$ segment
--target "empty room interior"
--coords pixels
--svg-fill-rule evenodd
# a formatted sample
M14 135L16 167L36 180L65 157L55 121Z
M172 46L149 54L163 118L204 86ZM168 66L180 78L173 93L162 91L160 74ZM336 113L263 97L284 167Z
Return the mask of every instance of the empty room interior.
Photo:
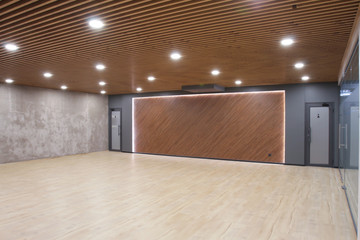
M360 17L358 0L283 0L130 0L118 1L2 0L0 4L0 240L102 239L193 240L207 239L269 240L357 240L360 221L358 211L359 195L359 39Z

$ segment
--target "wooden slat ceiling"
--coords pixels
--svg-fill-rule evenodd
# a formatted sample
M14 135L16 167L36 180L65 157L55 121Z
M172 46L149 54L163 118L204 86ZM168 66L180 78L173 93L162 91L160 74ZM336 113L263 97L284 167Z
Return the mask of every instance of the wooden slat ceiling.
M0 44L11 42L16 43L20 48L14 52L9 52L4 47L0 47L0 82L12 77L16 84L58 89L63 84L68 85L68 90L97 93L103 88L109 94L129 93L136 92L136 87L142 87L144 92L180 90L182 85L189 85L214 83L229 87L235 86L234 81L238 79L243 81L242 86L300 83L303 75L310 75L310 82L323 82L336 81L341 61L359 5L359 0L336 1L302 0L177 0L130 0L116 1L106 0L98 1L84 0L80 1L70 0L2 0L0 4ZM104 21L105 27L100 30L90 29L87 20L97 17ZM290 47L282 47L279 42L286 37L292 37L296 42ZM180 52L183 57L178 61L171 60L168 55L175 50ZM303 61L306 65L303 69L297 70L292 66L299 61ZM94 68L96 63L103 63L106 67L105 71L99 71ZM221 74L213 77L209 72L215 68L219 69ZM41 75L47 70L55 75L48 79ZM102 88L97 84L101 79L108 84ZM157 80L150 82L146 79L150 75L154 75Z

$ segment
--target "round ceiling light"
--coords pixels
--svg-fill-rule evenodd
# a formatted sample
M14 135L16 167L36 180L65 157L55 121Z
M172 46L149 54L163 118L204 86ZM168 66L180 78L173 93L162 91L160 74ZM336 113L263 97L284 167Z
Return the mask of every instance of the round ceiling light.
M310 79L310 77L308 76L303 76L301 79L304 81L306 81Z
M19 47L15 44L13 43L8 43L4 45L5 49L9 50L10 51L14 51L18 50Z
M5 82L9 84L13 83L15 81L11 79L6 79Z
M211 74L214 76L216 76L220 74L220 71L216 69L215 69L211 71Z
M302 69L304 67L304 63L300 62L297 63L293 66L298 69Z
M106 68L105 65L101 64L98 64L95 66L97 70L101 70L100 71L105 69Z
M182 56L181 54L177 52L174 52L170 55L171 59L175 60L179 60Z
M285 46L289 46L293 44L294 42L295 41L291 38L286 38L282 40L281 41L281 45Z
M149 76L147 79L150 81L154 81L156 78L153 76Z
M243 82L240 80L236 80L235 83L237 85L239 85Z
M49 72L45 72L43 75L44 77L49 78L53 76L53 74Z
M97 19L92 19L88 21L89 26L94 29L99 29L103 28L105 24L100 19L96 18Z

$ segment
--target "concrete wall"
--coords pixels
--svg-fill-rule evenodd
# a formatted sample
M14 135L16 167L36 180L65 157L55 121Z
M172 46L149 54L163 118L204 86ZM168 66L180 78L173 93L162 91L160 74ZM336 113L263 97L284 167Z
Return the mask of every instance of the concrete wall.
M4 163L35 159L53 157L97 151L107 150L108 146L108 99L106 96L57 90L2 84L0 85L0 163Z
M250 87L242 87L226 88L227 93L228 92L261 91L280 90L285 90L286 100L286 117L285 121L286 126L285 135L286 140L285 151L285 160L286 164L303 165L305 164L305 103L312 103L333 102L335 107L334 117L335 115L334 123L335 129L338 125L339 88L336 83L320 83L318 84L303 84L281 85ZM154 93L140 94L118 95L109 96L109 108L122 108L122 150L128 152L132 151L132 97L151 96L172 95L187 94L178 90L177 92L170 92ZM334 166L338 166L338 149L335 147ZM334 146L337 146L337 139L338 131L334 130Z

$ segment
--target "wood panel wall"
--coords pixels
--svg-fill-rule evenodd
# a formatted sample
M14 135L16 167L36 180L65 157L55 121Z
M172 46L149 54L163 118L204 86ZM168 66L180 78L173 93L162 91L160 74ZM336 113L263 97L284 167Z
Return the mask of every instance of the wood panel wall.
M133 98L134 124L134 152L171 155L211 158L284 163L285 140L285 91L272 91L268 92L234 93L189 95L158 97Z

